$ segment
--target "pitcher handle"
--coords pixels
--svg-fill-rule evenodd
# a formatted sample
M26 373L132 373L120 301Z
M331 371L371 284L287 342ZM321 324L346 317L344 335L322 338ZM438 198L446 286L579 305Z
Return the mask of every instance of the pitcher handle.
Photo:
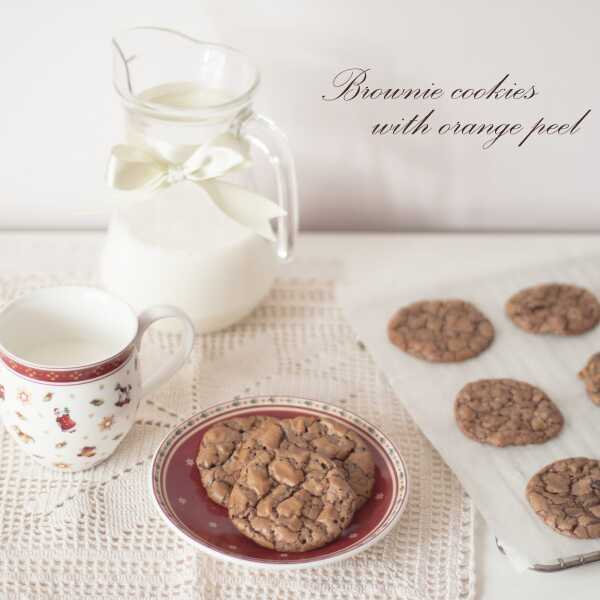
M298 228L298 196L296 175L294 161L290 146L286 136L271 120L256 113L250 113L240 124L239 134L247 140L264 154L274 170L277 193L277 202L282 209L286 211L286 215L276 219L276 246L277 254L282 261L288 261L292 259Z
M195 336L194 326L188 316L183 311L173 306L159 305L145 309L139 316L139 328L135 343L139 351L142 337L152 323L164 318L177 318L183 322L184 327L181 345L170 359L166 361L151 375L141 382L141 398L151 394L176 373L182 367L192 350Z

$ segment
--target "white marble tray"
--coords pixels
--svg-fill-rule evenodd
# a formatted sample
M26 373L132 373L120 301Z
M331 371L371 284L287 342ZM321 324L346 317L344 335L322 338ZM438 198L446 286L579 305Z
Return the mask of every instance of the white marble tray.
M533 284L553 281L580 284L590 289L600 297L600 256L568 261L526 271L514 271L471 281L417 290L405 290L402 279L394 277L392 259L385 270L374 272L369 280L358 281L341 290L341 303L360 340L364 342L389 380L395 391L418 425L457 475L493 531L502 542L516 567L522 569L537 563L553 563L559 559L600 550L600 541L576 540L562 536L547 528L531 509L524 494L527 481L541 467L557 459L575 456L600 457L600 408L591 403L577 374L592 353L600 350L600 327L582 336L567 338L527 334L514 326L504 314L504 303L515 291ZM465 437L454 424L453 407L455 395L466 382L487 377L509 377L524 380L545 390L560 408L565 418L565 427L558 437L542 445L502 448L481 445ZM459 297L474 302L493 322L496 329L496 339L490 348L479 357L459 364L430 364L406 355L388 342L386 328L390 315L403 305L423 298Z

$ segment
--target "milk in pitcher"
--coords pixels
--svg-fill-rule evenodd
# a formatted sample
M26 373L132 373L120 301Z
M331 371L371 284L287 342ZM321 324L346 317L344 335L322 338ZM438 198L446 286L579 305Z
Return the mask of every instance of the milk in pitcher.
M149 193L137 188L129 191L112 191L116 209L112 215L100 263L100 277L104 286L140 311L150 305L167 304L179 307L191 317L198 332L215 331L236 322L252 311L268 293L278 270L279 263L290 259L297 227L297 193L293 160L286 138L273 123L252 111L252 101L259 82L258 71L241 52L225 46L201 42L181 33L159 28L133 28L114 41L114 84L123 104L125 116L125 138L118 141L129 147L149 150L178 168L199 148L227 135L250 150L245 168L233 168L218 177L225 183L233 183L276 204L283 215L273 220L274 242L263 232L241 224L217 206L203 186L183 176ZM262 174L254 156L259 154L270 176L270 186L256 179Z

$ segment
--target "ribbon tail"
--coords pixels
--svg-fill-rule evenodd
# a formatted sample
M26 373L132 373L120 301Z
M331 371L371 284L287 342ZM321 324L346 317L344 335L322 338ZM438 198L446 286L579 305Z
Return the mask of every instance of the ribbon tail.
M270 222L272 218L284 216L286 212L271 200L237 185L220 181L211 180L197 183L204 188L217 207L237 223L253 231L262 237L270 241L276 241Z
M165 179L165 167L144 150L124 145L119 145L112 148L107 167L105 177L107 184L114 189L124 191L144 190L153 191L162 185Z

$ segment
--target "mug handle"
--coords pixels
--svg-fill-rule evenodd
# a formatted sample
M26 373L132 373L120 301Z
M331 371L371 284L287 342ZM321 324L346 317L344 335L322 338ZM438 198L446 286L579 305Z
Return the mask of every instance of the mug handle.
M195 330L190 318L182 311L174 306L160 305L147 308L139 315L139 330L134 343L139 351L141 339L150 325L163 318L178 318L184 323L182 343L173 356L158 368L153 374L142 381L141 394L142 398L154 392L176 373L183 365L190 354L194 344Z

